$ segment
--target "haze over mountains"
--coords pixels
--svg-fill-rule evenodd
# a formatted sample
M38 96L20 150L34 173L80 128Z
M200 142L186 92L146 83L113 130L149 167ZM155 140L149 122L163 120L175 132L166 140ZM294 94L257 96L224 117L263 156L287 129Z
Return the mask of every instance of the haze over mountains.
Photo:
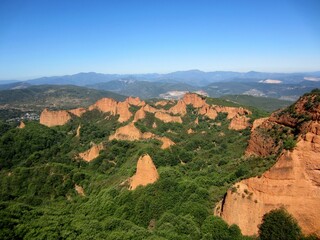
M293 101L306 92L310 91L316 87L320 87L320 71L303 73L276 73L258 72L252 71L243 73L241 72L223 71L205 72L197 70L191 70L187 71L179 71L166 74L159 74L155 73L145 74L104 74L92 72L86 73L80 73L72 75L45 77L21 81L0 81L0 90L17 89L26 88L33 85L70 85L83 86L95 89L111 91L120 94L130 96L137 96L144 99L151 98L156 98L171 91L193 91L204 90L210 97L219 97L225 95L241 94L264 97L269 97Z

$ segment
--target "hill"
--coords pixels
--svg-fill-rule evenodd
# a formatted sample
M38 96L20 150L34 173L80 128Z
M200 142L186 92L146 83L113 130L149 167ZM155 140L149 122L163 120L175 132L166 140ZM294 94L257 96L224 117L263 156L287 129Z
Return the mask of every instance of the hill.
M229 190L221 203L216 210L216 214L223 217L229 223L234 223L238 224L244 234L250 235L257 234L259 225L264 214L279 207L285 208L297 220L305 234L314 234L320 237L320 223L318 219L320 212L319 196L320 190L319 185L320 181L318 168L320 163L319 155L320 147L320 91L317 89L301 97L298 101L282 111L275 112L271 116L260 121L253 130L250 138L248 147L246 151L246 155L264 156L272 155L279 155L276 163L271 169L260 176L242 180L234 185L233 190Z
M183 83L161 82L136 81L134 80L117 80L104 83L100 83L93 85L87 86L95 89L99 89L111 91L124 95L131 96L136 96L142 98L142 99L159 98L160 95L166 93L170 91L194 91L199 90L199 88Z
M104 91L85 88L84 87L72 86L39 85L41 86L31 86L27 88L22 89L4 90L0 91L0 107L3 109L17 109L23 111L41 111L44 107L48 107L57 109L62 108L73 108L81 106L88 106L103 97L111 97L118 100L122 100L126 98L121 95L115 93Z
M263 172L273 163L272 158L258 158L246 159L242 158L249 135L250 122L260 115L240 107L212 106L213 99L201 97L195 94L189 94L179 101L142 101L136 98L129 98L121 103L111 99L102 99L81 111L46 110L41 113L40 123L28 122L21 128L14 128L7 124L1 124L0 149L0 196L2 237L31 239L48 238L86 238L91 237L97 239L150 239L154 238L173 239L200 239L207 234L218 234L211 231L211 225L219 227L219 232L236 239L243 239L236 226L229 226L211 214L214 206L231 184L245 177L254 176Z
M41 112L40 122L30 121L17 127L0 122L0 223L2 227L0 238L7 239L89 239L208 239L255 239L242 236L240 229L225 218L229 225L220 218L213 215L215 207L227 192L233 191L232 185L245 179L263 175L274 163L280 151L291 146L286 140L294 136L297 132L286 129L280 136L277 128L262 133L268 134L278 142L276 153L246 157L244 155L255 131L260 131L255 120L268 115L253 108L249 109L229 101L205 97L189 92L181 100L155 100L145 101L131 97L119 102L110 98L103 98L87 107L67 110L54 110L46 108ZM317 107L312 101L319 98L311 97L303 104L312 114ZM259 142L268 150L272 149L267 140ZM296 118L292 107L284 111ZM307 121L308 117L305 112L301 112L301 117ZM239 199L251 200L247 195ZM305 190L301 184L301 191Z
M258 97L247 95L227 95L220 97L223 99L242 105L254 107L258 109L261 109L268 112L272 112L276 110L284 108L292 104L292 102L291 101L281 100L273 98L262 97Z
M264 97L275 98L283 100L296 101L299 97L305 93L310 91L315 88L320 87L320 82L304 81L295 84L291 83L283 84L284 83L277 84L273 84L261 82L249 82L241 81L239 82L219 82L213 83L207 86L204 90L212 97L220 97L226 95L248 95L260 97Z

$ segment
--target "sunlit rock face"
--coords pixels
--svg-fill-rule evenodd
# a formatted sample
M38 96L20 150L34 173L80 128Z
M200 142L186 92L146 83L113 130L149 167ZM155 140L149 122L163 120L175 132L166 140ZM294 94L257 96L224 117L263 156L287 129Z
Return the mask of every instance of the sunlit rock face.
M140 157L137 163L137 169L135 175L130 178L129 181L130 186L129 187L130 190L134 190L139 186L145 186L149 184L151 184L157 181L159 177L159 175L151 157L147 154Z
M93 160L99 156L99 152L103 149L103 145L101 144L94 144L91 148L86 151L79 154L79 157L83 160L89 162Z
M261 222L263 215L273 209L283 207L287 209L296 219L301 227L304 234L315 234L320 237L320 165L320 105L319 101L313 102L314 96L304 96L295 104L286 110L272 114L270 118L262 120L253 128L247 152L259 156L267 156L278 151L278 147L272 139L268 138L267 134L270 129L281 126L290 127L294 129L298 134L296 146L291 150L282 150L274 166L260 177L256 177L243 180L235 184L227 193L225 197L215 210L215 214L221 216L224 220L230 224L237 224L240 228L243 234L248 235L258 234L258 227ZM307 105L306 103L311 101L312 104Z
M44 109L41 114L40 117L40 123L46 126L51 127L56 126L60 126L66 124L71 118L71 116L68 111L64 110L56 111L51 111L47 109Z

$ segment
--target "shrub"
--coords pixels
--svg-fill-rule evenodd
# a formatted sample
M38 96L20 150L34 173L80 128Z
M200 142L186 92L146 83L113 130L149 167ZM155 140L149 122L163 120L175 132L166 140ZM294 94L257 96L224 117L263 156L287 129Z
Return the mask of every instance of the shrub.
M279 208L281 209L276 209L271 211L263 216L262 223L259 227L259 234L261 240L293 240L302 238L301 230L297 222L284 208Z
M284 149L288 150L292 150L296 145L296 141L291 137L288 137L288 138L284 140L283 145Z

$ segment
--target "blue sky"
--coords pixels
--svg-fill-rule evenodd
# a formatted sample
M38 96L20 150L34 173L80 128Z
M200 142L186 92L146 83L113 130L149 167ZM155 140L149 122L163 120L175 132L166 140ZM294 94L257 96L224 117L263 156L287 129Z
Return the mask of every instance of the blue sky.
M0 79L24 79L42 76L62 75L93 71L104 73L145 73L154 72L163 73L180 70L198 69L208 71L216 70L290 72L320 70L320 0L209 0L182 1L178 0L129 0L100 1L90 0L86 1L76 0L0 0Z

